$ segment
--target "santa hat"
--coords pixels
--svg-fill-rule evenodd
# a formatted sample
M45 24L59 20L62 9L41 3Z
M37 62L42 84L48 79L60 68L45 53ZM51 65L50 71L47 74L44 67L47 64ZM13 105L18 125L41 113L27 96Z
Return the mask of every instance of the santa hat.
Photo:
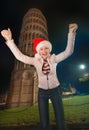
M46 40L43 38L35 38L33 44L33 49L35 54L39 54L39 52L40 48L44 46L49 48L49 49L51 53L52 47L51 43L47 40Z

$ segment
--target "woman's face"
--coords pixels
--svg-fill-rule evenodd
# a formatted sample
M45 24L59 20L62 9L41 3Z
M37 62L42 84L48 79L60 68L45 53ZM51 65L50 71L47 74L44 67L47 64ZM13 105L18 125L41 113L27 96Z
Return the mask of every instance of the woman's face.
M40 48L39 53L41 57L45 59L49 57L50 51L48 47L43 46L43 47Z

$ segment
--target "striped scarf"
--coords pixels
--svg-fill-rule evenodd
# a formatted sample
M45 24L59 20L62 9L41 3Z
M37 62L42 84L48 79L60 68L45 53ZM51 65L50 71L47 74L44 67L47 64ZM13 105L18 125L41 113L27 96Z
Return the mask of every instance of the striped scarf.
M50 67L48 62L47 59L43 59L44 62L43 63L42 70L43 74L47 75L50 71Z

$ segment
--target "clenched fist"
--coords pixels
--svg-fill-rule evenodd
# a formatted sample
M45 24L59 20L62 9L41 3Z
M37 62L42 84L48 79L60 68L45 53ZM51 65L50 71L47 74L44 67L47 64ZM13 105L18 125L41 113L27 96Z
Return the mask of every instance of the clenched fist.
M78 25L75 23L71 23L73 24L69 24L69 32L74 32L75 33L78 28Z
M9 27L7 31L6 29L1 31L1 35L3 36L6 41L13 39L12 38L12 33L10 29L9 30Z

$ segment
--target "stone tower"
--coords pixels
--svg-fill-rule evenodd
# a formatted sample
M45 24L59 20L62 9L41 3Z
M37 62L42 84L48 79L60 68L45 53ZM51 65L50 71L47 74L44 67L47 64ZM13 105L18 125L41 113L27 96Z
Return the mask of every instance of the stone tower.
M8 92L7 101L7 107L10 108L24 106L30 106L36 103L37 101L37 90L38 92L37 83L37 76L35 68L31 65L27 65L16 60L15 63L14 69L12 73L10 85L10 88ZM48 39L47 24L47 23L46 19L43 14L40 10L35 8L30 8L23 18L22 25L20 33L19 40L18 48L25 54L29 56L34 56L33 49L33 39L36 37L41 37L47 39Z

